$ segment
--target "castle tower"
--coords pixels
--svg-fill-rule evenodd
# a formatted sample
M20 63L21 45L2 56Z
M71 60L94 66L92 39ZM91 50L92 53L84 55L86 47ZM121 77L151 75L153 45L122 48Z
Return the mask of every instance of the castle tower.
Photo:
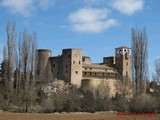
M62 69L61 73L63 78L61 79L63 79L67 82L78 86L78 88L81 84L82 74L82 50L80 49L63 49L62 58L62 66L60 67L62 67L61 71Z
M126 77L131 80L131 49L125 46L120 46L122 47L115 48L115 57L116 67L118 71L119 71L122 76L122 77Z
M46 49L39 49L37 50L36 51L36 55L37 59L36 62L37 60L36 65L36 69L37 73L36 71L37 78L37 82L44 82L44 81L46 78L45 73L46 67L48 63L49 59L50 56L51 58L51 54L52 54L50 50Z

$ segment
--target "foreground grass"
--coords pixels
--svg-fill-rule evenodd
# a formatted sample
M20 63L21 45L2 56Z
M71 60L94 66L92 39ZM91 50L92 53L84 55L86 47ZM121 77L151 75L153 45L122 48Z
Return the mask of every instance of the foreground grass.
M0 113L0 120L160 120L160 115L152 116L140 116L142 115L134 116L117 116L117 114L101 113L96 113L92 114L88 113L69 113L53 114L42 114L32 113L34 114L30 113L9 113L4 112Z

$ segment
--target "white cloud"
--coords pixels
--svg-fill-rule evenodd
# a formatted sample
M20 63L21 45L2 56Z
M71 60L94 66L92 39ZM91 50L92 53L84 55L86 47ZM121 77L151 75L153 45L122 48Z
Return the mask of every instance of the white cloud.
M49 7L53 6L53 5L55 2L55 0L1 0L0 2L0 6L3 7L7 8L10 12L17 13L25 17L31 16L35 11L35 10L39 8L43 10L47 10Z
M109 10L105 9L99 9L87 8L83 8L79 10L70 14L68 18L69 20L72 24L71 28L76 31L83 32L100 32L108 28L117 24L117 21L113 19L107 19L109 12Z
M9 9L9 11L20 14L26 17L30 16L32 12L33 8L33 0L2 0L1 5L1 6L5 7Z
M141 10L143 8L144 2L143 0L115 0L115 2L113 4L113 8L117 9L119 11L124 14L129 15L130 15L136 12L137 11Z
M51 7L54 6L55 2L55 0L40 0L39 5L41 9L46 10Z

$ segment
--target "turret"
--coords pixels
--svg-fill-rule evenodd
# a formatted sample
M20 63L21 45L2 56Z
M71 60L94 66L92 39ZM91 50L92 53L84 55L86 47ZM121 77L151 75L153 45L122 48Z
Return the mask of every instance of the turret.
M46 79L45 76L46 78L45 73L46 67L48 63L49 59L50 56L51 58L51 54L52 54L50 50L46 49L40 49L36 50L36 69L37 81L40 82L46 82L44 80Z

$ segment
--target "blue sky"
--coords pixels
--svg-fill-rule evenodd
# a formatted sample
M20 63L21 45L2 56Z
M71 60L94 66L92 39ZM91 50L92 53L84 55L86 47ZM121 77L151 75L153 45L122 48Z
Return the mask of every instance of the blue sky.
M104 56L114 56L114 48L124 45L131 47L131 28L134 27L141 29L145 26L147 30L148 37L149 43L149 56L148 63L149 61L150 76L152 73L154 68L153 64L155 59L160 57L160 46L160 12L159 14L160 9L159 4L160 4L160 0L0 0L0 56L2 61L2 55L3 47L6 41L6 24L9 19L12 21L16 21L16 29L17 33L21 32L26 28L29 32L36 31L38 40L38 44L39 48L46 48L52 50L52 55L55 56L61 54L61 50L65 48L79 48L83 49L84 53L83 55L90 56L93 63L102 62Z

